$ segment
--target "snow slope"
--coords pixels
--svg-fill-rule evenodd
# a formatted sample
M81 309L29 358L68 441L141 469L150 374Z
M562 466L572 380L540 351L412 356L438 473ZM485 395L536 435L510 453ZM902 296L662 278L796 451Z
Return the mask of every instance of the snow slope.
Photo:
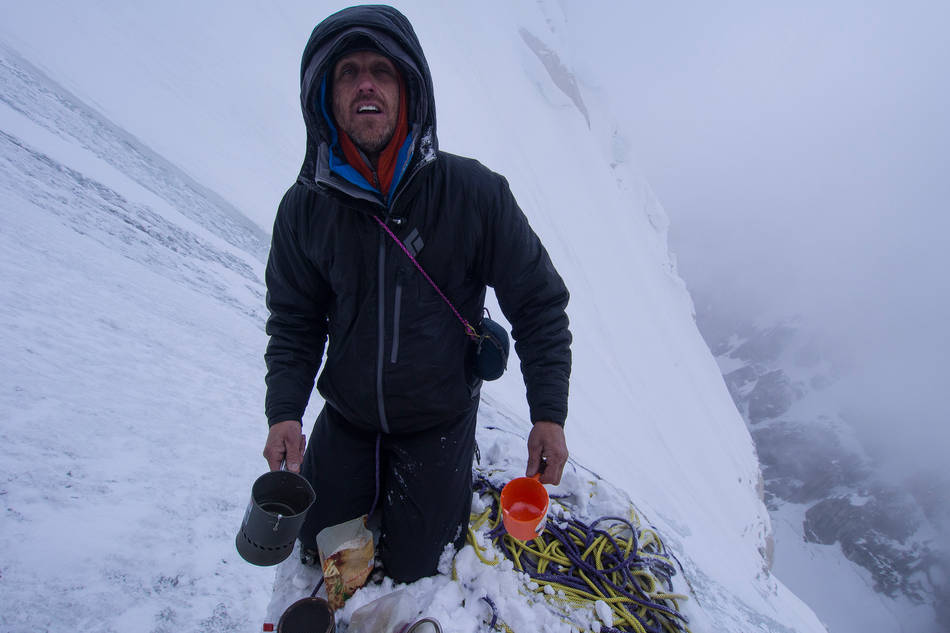
M256 372L264 340L261 330L261 239L245 226L235 240L257 245L254 255L230 243L219 226L212 232L186 217L196 213L234 213L195 193L190 204L171 205L189 179L169 165L150 161L132 137L114 136L102 121L39 84L26 66L3 54L4 103L0 103L0 301L3 390L0 394L0 432L2 436L0 560L0 629L5 631L130 630L170 630L225 630L213 622L228 620L233 612L244 622L268 584L268 574L234 562L232 524L242 511L247 482L259 469L254 457L262 435L227 433L229 425L253 425L262 395ZM16 110L27 107L38 124ZM8 90L18 83L36 91ZM96 155L101 150L119 169Z
M4 10L3 37L127 133L10 53L4 52L0 152L2 327L4 394L0 403L3 443L2 593L4 630L252 630L267 601L272 571L249 568L233 553L233 539L252 480L262 469L262 256L267 239L235 213L225 198L262 223L261 200L279 198L275 183L290 184L300 158L282 144L289 120L303 138L298 112L260 89L281 76L290 79L279 95L294 94L298 53L311 26L330 9L284 5L274 12L239 3L209 26L205 6L150 8L146 13L106 2ZM567 61L558 57L557 12L545 3L514 7L498 2L490 12L462 6L423 11L423 5L405 7L415 22L436 76L443 148L475 156L504 174L570 287L575 366L567 438L574 457L623 490L680 556L695 593L688 610L698 630L823 630L814 615L767 571L769 526L757 488L759 475L751 440L693 323L690 299L666 252L664 212L629 162L629 150L606 105L585 101ZM515 370L485 390L486 411L527 429L521 378ZM264 50L278 51L244 65L246 49ZM485 50L475 65L470 50Z

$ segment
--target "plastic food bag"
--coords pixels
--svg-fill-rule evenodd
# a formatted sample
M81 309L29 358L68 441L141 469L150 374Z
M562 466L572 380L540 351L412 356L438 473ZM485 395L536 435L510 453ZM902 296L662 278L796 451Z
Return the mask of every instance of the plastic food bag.
M351 618L347 629L347 633L400 633L406 630L415 619L418 613L412 599L405 590L398 590L379 598L361 607L354 612Z
M364 585L373 568L374 550L372 533L365 526L366 515L349 521L323 529L316 538L329 603L334 610L340 609L344 603L356 590Z

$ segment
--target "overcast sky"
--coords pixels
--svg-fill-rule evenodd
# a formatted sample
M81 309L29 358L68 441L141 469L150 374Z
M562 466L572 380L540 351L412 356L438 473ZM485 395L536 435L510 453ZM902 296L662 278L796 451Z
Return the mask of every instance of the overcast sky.
M612 5L625 19L603 20L605 13L564 2L570 23L589 24L600 21L605 37L574 42L579 57L613 70L608 91L625 95L626 121L644 171L672 220L671 244L688 285L718 297L721 308L751 317L802 314L831 338L853 349L858 373L850 380L856 416L907 463L922 454L942 460L950 447L948 437L950 286L948 275L950 172L950 2L871 2L764 2L683 3L630 7L626 2Z

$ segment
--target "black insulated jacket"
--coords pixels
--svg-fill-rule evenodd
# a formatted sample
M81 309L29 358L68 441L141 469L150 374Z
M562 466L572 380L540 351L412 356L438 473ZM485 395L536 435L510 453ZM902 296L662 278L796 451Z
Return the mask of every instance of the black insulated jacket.
M302 419L326 345L326 361L316 386L326 401L354 426L391 433L406 433L430 428L463 415L476 405L481 383L468 370L470 343L459 320L372 216L382 219L414 253L418 261L469 323L478 323L488 286L492 286L510 324L523 374L532 421L565 422L571 361L567 314L568 291L502 177L473 160L439 151L435 131L435 112L430 73L420 45L408 21L389 7L353 7L332 15L316 27L304 53L301 74L301 96L308 137L306 158L297 181L286 193L277 212L266 273L268 318L266 414L270 423ZM369 37L399 65L407 80L413 148L407 167L391 200L357 186L330 169L331 129L319 106L320 85L334 58L352 36Z

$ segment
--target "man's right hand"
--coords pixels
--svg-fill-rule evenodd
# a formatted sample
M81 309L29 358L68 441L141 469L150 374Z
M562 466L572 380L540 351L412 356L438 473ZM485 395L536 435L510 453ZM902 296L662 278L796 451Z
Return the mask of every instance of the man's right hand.
M280 470L282 462L286 461L286 467L290 472L299 473L306 444L306 438L302 431L302 423L297 420L287 420L275 424L270 427L263 454L271 471Z

